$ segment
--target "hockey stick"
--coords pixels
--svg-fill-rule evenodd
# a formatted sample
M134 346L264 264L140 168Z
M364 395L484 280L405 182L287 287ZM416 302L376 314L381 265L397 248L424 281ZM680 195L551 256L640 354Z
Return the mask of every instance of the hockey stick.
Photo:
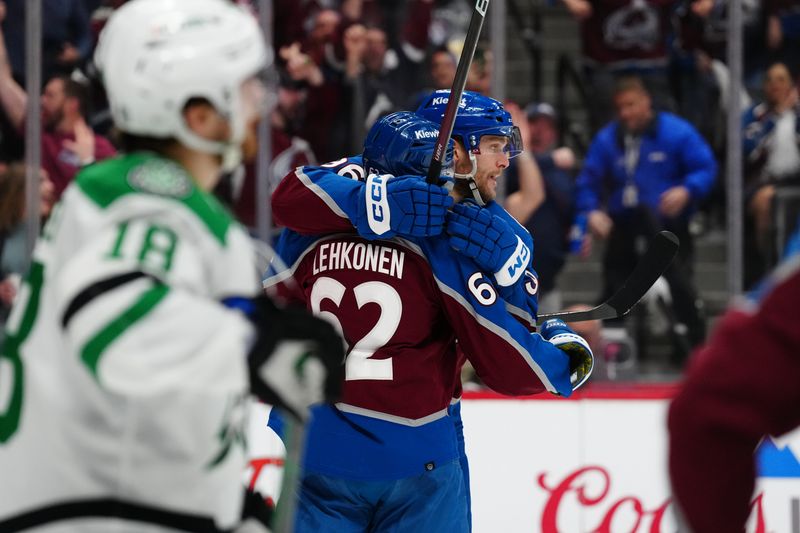
M556 318L569 322L618 318L626 315L647 292L669 266L677 253L679 246L679 239L671 231L659 231L651 241L646 252L620 289L605 302L589 310L569 312L565 311L539 315L538 320L540 324L546 320Z
M448 144L453 130L458 108L465 86L468 72L472 62L483 23L490 0L476 0L474 8L458 64L450 94L437 138L431 163L425 180L430 184L438 184Z

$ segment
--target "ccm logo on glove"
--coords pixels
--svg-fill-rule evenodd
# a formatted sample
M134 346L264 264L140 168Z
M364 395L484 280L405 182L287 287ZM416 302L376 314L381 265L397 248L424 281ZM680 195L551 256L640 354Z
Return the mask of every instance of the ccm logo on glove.
M390 222L390 212L386 192L386 180L384 176L375 174L368 176L366 185L368 192L366 199L367 204L368 224L371 230L377 235L381 235L387 232L391 229Z
M509 258L503 267L495 275L497 282L502 286L508 286L512 285L519 279L528 263L530 256L530 251L519 236L517 236L517 246L514 252Z

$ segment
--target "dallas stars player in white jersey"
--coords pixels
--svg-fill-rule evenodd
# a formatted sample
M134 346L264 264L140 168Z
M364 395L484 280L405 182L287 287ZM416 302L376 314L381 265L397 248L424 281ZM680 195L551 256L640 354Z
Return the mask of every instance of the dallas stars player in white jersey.
M278 310L261 293L255 258L248 235L210 194L223 167L235 164L247 121L257 118L264 90L253 76L267 65L269 52L253 16L221 0L132 0L114 14L102 34L95 58L103 77L116 126L123 132L128 154L84 169L66 192L35 249L32 267L8 322L7 338L0 356L0 531L211 531L236 529L241 523L245 461L243 430L247 394L252 389L298 413L309 400L334 388L291 386L292 375L280 375L272 349L279 338L312 338L325 347L316 353L335 384L340 382L341 343L331 326L300 311Z

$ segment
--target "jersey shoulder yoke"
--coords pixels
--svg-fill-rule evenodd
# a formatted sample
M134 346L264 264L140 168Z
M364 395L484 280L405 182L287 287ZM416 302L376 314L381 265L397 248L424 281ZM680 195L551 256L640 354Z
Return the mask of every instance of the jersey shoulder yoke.
M188 172L176 162L148 153L133 153L105 160L90 166L80 172L76 179L76 184L89 199L103 209L108 207L121 198L133 195L153 196L173 200L183 205L202 223L217 240L224 244L228 230L234 220L230 214L214 196L198 188Z

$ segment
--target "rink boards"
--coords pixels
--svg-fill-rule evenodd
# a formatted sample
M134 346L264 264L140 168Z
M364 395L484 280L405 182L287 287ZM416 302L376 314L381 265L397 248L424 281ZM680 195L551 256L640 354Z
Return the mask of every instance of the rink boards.
M506 398L490 392L467 392L464 396L463 413L467 450L470 463L474 533L673 533L678 530L667 477L667 449L666 412L675 387L666 385L596 385L568 400L545 395L521 399ZM781 439L764 441L758 451L761 474L747 533L800 533L800 430ZM252 419L249 443L254 453L248 481L258 469L257 484L264 494L273 496L279 487L284 449L275 435L264 426L268 411L263 405Z
M595 386L570 401L543 396L527 399L508 399L492 393L466 393L463 408L467 453L470 460L473 519L475 533L503 531L507 533L626 532L671 533L677 531L667 473L667 450L666 412L675 388L665 385L612 387ZM759 450L762 474L755 497L755 512L751 513L748 532L800 533L800 430L781 439L763 442Z

